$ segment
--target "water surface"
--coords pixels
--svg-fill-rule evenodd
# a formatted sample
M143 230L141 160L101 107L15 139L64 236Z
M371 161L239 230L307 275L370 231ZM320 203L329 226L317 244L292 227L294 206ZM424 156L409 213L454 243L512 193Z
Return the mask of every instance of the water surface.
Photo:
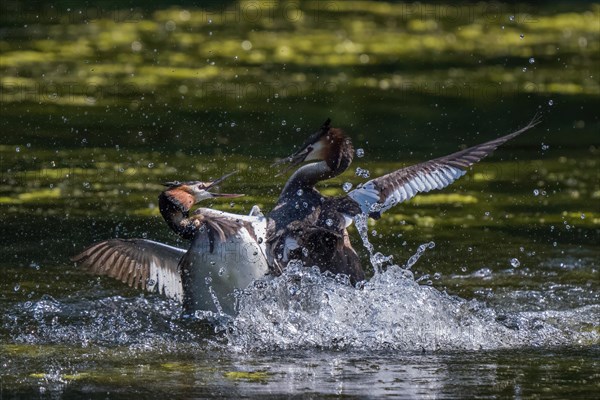
M38 397L147 398L177 394L186 397L279 397L283 395L420 398L497 397L591 398L598 394L599 347L600 171L598 163L599 47L598 5L588 3L550 4L541 8L499 4L492 9L481 4L456 7L375 2L309 2L297 10L262 5L260 18L249 15L249 3L214 4L209 8L135 4L124 10L109 2L86 8L14 2L2 4L0 39L1 102L0 185L0 310L0 398ZM156 199L164 181L213 178L238 169L222 190L247 194L231 203L215 201L209 206L246 214L255 203L269 211L286 180L269 167L276 158L288 155L327 118L346 130L363 153L345 174L319 186L326 195L340 195L345 182L355 186L366 180L354 174L355 167L367 169L372 177L505 134L526 124L537 112L544 123L503 147L446 190L421 196L393 209L367 229L375 249L394 260L359 290L350 289L342 279L319 274L309 269L291 269L284 277L259 282L240 293L240 315L215 327L181 318L179 305L155 295L140 293L112 280L90 276L70 263L69 257L93 242L113 237L143 237L185 247L166 227L158 212ZM351 234L365 266L370 261L355 229ZM432 243L409 270L404 267L422 244Z

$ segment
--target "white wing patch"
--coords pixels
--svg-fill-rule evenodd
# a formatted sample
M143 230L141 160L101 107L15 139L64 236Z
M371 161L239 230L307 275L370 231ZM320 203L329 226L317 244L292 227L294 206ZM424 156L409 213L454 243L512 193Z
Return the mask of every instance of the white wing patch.
M350 192L349 196L359 204L363 213L383 212L399 203L405 202L419 193L442 189L446 187L465 174L465 171L455 167L447 165L437 165L427 171L423 169L410 171L412 170L407 169L405 174L399 174L396 180L392 175L388 180L385 176L370 181L358 188ZM380 199L381 193L376 184L376 180L392 186L394 190L389 191L389 194L384 199Z
M353 190L348 194L352 199L358 203L363 213L368 213L370 210L372 205L379 203L380 194L374 184L373 180L372 180Z
M153 257L149 266L150 271L146 291L151 292L155 291L179 302L183 302L183 291L180 272L171 268L166 268L158 263L156 258Z

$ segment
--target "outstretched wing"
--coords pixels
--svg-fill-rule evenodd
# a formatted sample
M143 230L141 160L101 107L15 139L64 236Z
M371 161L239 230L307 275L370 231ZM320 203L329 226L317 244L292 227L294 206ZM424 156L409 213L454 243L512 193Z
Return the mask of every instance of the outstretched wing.
M175 300L182 301L183 297L183 292L178 265L179 261L186 252L185 250L149 240L141 239L112 239L93 244L81 253L71 258L72 261L79 263L92 273L98 275L105 275L119 280L134 288L140 288L149 292L157 292Z
M449 155L397 170L393 172L371 180L349 193L350 197L358 203L363 213L367 213L374 218L378 218L380 214L397 204L406 201L421 192L426 192L436 189L443 189L465 174L468 167L479 161L494 151L497 147L521 134L539 123L541 119L536 115L530 123L522 129L502 137Z

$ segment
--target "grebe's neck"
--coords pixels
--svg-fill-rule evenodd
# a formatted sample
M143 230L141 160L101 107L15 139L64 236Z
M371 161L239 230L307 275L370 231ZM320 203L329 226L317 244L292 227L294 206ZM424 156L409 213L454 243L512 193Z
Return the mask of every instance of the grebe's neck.
M185 239L192 239L197 230L197 228L189 218L189 212L195 202L194 196L183 190L173 189L175 190L164 190L159 196L159 209L163 217L171 229Z

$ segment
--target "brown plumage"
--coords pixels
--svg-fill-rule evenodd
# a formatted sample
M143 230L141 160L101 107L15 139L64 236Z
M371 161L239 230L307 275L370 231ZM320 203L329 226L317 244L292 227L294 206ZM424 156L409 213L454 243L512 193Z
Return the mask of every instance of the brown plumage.
M365 278L357 255L350 243L346 228L357 214L364 213L374 218L379 218L382 212L397 204L413 197L418 193L446 187L465 173L467 168L488 155L499 146L536 125L540 119L536 116L527 126L506 136L442 157L395 171L367 182L344 196L333 198L323 196L313 187L319 182L339 175L348 168L353 158L353 145L341 130L330 127L330 120L326 121L316 133L310 136L297 152L277 163L289 162L290 166L285 171L305 161L313 161L301 167L289 178L275 207L269 215L267 255L271 271L276 274L280 273L293 258L299 259L309 266L316 264L323 270L348 274L352 283Z
M352 161L354 152L351 140L339 129L330 127L329 119L293 155L285 159L293 166L305 161L316 161L299 168L288 180L274 209L268 214L269 222L267 230L267 257L271 272L278 275L286 268L288 262L293 259L299 259L307 266L317 265L323 271L349 275L352 284L365 278L357 255L348 239L346 216L353 216L361 211L354 201L346 197L336 198L324 197L313 187L320 181L334 177L346 170Z
M211 266L209 259L218 259L226 265L231 261L235 264L242 257L238 254L222 254L224 247L220 248L221 253L213 255L217 242L243 242L241 248L254 248L257 238L252 222L260 223L259 217L241 216L207 208L199 208L190 214L190 210L195 204L204 199L216 197L238 197L242 195L234 194L212 193L208 190L232 174L229 174L212 182L189 181L185 182L170 182L165 184L166 188L159 196L159 209L167 224L178 234L185 239L192 240L188 251L145 239L112 239L96 243L70 259L86 268L93 274L115 278L132 287L163 294L183 302L186 310L202 309L212 302L211 297L206 295L203 276L212 272L207 267ZM266 271L266 262L258 260L246 271L243 279L231 283L229 288L227 281L223 283L227 291L242 282L249 283L250 278ZM247 232L245 237L251 244L237 237L241 229ZM195 274L193 278L184 269Z
M70 259L80 264L90 272L96 275L114 278L136 289L140 288L149 291L156 291L171 297L177 297L172 296L165 281L165 276L173 275L169 279L173 278L181 282L178 270L178 263L185 251L181 249L144 239L110 239L90 246L77 255ZM159 268L164 271L159 274Z

